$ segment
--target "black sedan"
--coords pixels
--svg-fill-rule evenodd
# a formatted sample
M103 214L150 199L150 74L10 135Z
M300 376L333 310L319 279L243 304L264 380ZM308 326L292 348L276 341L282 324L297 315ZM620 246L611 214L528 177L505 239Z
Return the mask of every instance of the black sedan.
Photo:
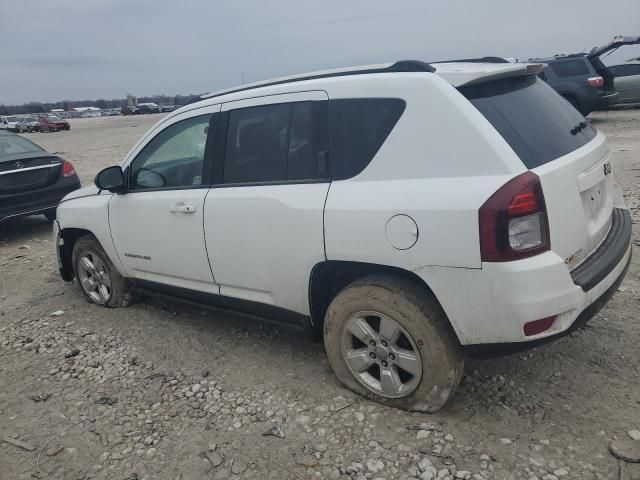
M29 140L13 133L0 130L0 223L7 219L29 215L44 214L51 222L55 217L55 213L58 203L67 193L80 188L80 182L72 163L48 152Z

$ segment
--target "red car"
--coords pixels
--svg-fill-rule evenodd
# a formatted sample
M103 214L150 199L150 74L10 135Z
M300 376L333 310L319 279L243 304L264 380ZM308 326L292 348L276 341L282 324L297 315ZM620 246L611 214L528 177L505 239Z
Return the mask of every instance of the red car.
M38 131L43 132L55 132L61 130L70 130L70 124L65 120L58 117L54 115L48 115L39 117L38 122Z

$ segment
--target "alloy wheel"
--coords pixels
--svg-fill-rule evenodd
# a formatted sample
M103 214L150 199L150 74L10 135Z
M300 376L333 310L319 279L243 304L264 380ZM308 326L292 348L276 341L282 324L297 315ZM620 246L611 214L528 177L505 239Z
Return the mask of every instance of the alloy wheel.
M422 362L419 350L411 336L397 321L387 315L372 311L363 311L353 314L347 321L342 332L341 351L344 361L356 379L375 394L389 398L402 398L408 396L418 387L422 374Z
M106 304L110 299L112 294L111 279L104 263L97 254L90 252L84 252L79 256L77 266L79 281L81 286L87 295L96 303L102 305Z

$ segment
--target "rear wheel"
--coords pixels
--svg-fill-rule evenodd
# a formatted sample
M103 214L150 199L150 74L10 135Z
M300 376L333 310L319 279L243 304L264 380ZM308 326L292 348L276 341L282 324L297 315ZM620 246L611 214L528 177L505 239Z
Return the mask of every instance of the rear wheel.
M77 240L73 248L72 260L75 277L81 289L90 301L99 305L110 307L125 307L132 303L132 296L126 280L119 273L106 254L97 240L91 235L86 235Z
M343 290L330 304L325 318L324 331L325 345L329 361L339 380L353 391L378 402L398 408L431 413L441 409L452 396L461 379L464 365L464 357L461 349L447 322L446 316L432 295L411 282L389 276L371 276L355 282Z

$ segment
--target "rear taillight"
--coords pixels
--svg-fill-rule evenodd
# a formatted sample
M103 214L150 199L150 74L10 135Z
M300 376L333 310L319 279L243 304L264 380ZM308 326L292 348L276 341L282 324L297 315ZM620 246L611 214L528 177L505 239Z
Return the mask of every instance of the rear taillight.
M587 79L588 83L590 86L599 88L604 86L604 80L602 76L595 76Z
M65 177L69 177L75 175L76 173L75 169L72 163L66 160L63 160L62 167L62 176Z
M499 262L515 260L529 257L550 249L548 220L542 187L538 176L530 170L510 180L487 200L479 210L479 223L481 258L483 262Z

